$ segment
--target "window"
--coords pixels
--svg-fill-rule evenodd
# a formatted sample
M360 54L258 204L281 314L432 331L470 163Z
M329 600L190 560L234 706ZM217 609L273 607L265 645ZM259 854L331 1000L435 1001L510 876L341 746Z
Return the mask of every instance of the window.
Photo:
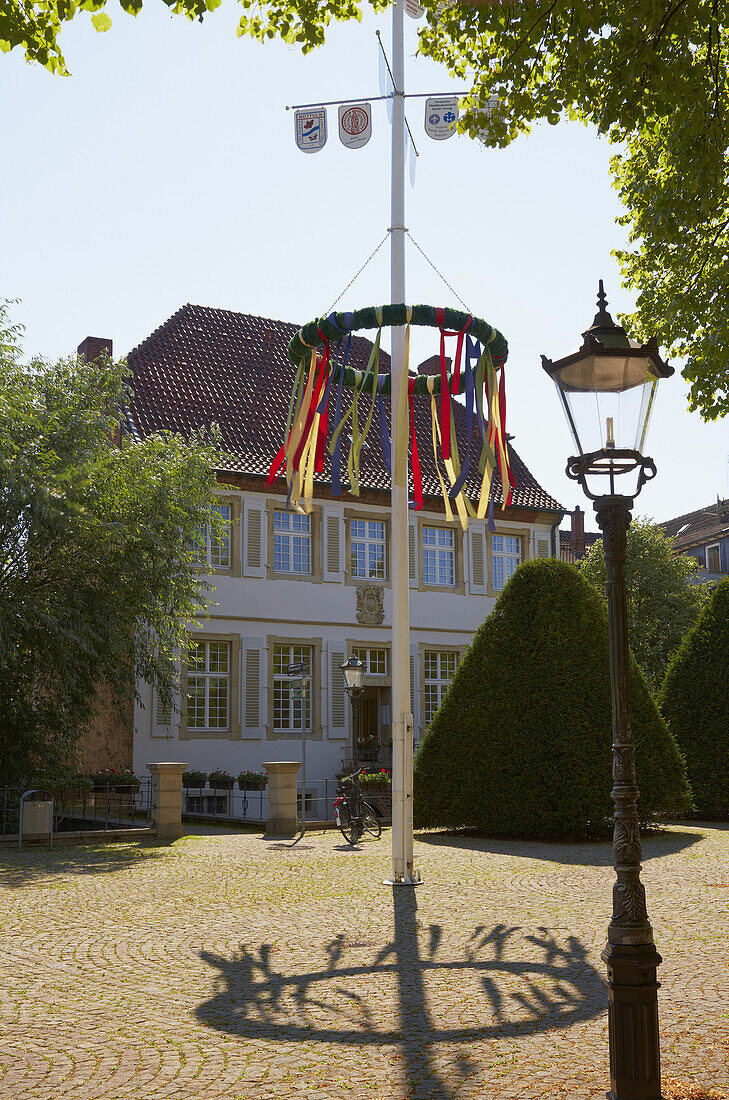
M491 552L492 586L494 590L502 590L509 579L514 573L521 561L521 540L519 536L491 535Z
M719 543L707 546L707 568L709 572L716 573L721 572L721 567L720 546Z
M367 649L354 647L353 650L353 655L363 663L365 667L365 673L374 676L384 676L388 675L389 653L388 649Z
M302 712L304 719L304 727L308 732L311 728L311 691L312 647L307 645L275 644L273 648L273 730L277 733L300 735L302 728ZM292 663L303 663L309 680L306 700L291 697L295 685L298 686L298 679L294 681L290 680L287 673L287 666Z
M230 646L228 642L195 642L190 645L187 671L186 722L188 730L225 730L229 729L230 667Z
M274 511L274 572L298 574L311 574L311 524L309 516L297 513Z
M352 577L384 580L386 576L386 534L384 521L351 519L350 524L350 568Z
M424 688L425 726L430 725L454 677L458 662L458 654L453 652L424 651Z
M423 553L423 581L424 585L443 586L455 586L455 542L453 529L439 528L423 526L422 531Z
M226 504L212 506L212 510L220 515L224 525L223 531L218 535L213 534L209 526L205 530L205 559L212 568L230 568L231 564L231 506Z

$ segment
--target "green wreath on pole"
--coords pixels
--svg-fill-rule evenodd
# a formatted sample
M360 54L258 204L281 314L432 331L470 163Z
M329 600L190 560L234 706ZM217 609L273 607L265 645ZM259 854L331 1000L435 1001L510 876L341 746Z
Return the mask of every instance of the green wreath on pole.
M386 327L402 327L408 324L407 307L403 304L391 304L380 308L366 307L351 313L334 313L326 317L309 322L300 328L289 343L288 350L289 360L298 367L314 348L334 343L356 331ZM508 355L508 344L502 333L483 320L465 312L444 308L442 326L438 320L436 307L425 305L412 306L410 324L443 329L449 332L460 332L468 323L467 334L487 347L497 368L503 365ZM439 375L432 379L429 388L427 376L418 376L415 381L414 394L440 393L441 381ZM344 385L354 386L362 373L347 366L344 373ZM389 373L385 379L381 392L389 395L391 382ZM465 374L461 372L459 392L464 392ZM335 378L339 372L335 366Z

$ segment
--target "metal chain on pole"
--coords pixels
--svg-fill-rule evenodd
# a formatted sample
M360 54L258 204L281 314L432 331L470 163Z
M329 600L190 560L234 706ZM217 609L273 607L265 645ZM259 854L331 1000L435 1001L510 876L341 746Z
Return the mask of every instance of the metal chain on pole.
M387 240L389 233L386 233L382 240L381 240L356 273L343 289L339 295L321 316L328 316L346 293L349 288L353 285Z
M473 313L470 308L457 293L441 272L415 240L408 229L407 234L410 240L426 261L436 273L445 285L468 313Z

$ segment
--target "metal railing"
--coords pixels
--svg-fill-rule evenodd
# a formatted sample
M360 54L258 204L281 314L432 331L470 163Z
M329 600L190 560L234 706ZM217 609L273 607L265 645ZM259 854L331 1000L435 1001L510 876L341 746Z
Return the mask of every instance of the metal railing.
M183 816L250 823L254 824L265 823L268 816L268 789L241 789L236 785L229 787L184 787L182 804ZM307 780L305 801L306 817L308 822L334 822L333 804L340 782L334 778L323 778L316 780ZM365 786L362 791L363 797L379 812L383 819L389 819L391 815L391 796L389 791L371 791ZM302 789L299 782L298 791L298 807L301 812Z
M102 832L127 828L145 827L151 823L151 780L142 780L140 784L126 787L98 786L90 790L83 787L71 787L60 789L48 789L48 794L53 800L53 834L84 831ZM0 787L0 836L14 836L18 834L20 799L24 792L21 788Z

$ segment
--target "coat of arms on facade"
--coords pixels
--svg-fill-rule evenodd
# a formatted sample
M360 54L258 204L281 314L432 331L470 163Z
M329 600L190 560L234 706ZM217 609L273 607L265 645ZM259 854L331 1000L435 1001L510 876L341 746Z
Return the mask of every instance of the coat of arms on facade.
M365 625L380 625L384 620L384 609L383 586L374 584L363 584L356 587L356 615L359 623Z

